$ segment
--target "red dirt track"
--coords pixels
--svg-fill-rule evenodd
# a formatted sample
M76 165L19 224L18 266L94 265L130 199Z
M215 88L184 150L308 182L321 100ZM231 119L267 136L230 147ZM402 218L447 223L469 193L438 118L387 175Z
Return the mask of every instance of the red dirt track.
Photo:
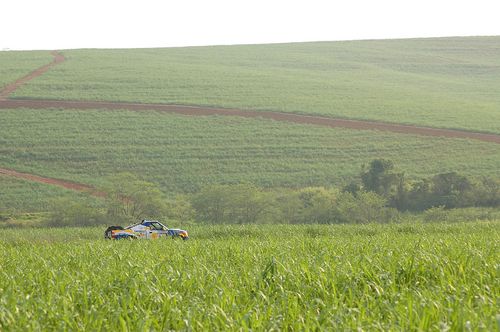
M53 66L65 61L65 57L57 51L51 51L54 58L52 62L39 68L22 78L4 88L0 93L0 109L27 108L39 109L48 108L77 109L98 109L144 111L156 111L193 116L219 115L269 119L280 121L314 125L336 128L345 128L359 130L373 130L386 131L404 134L409 134L427 136L470 139L500 144L500 135L475 132L461 130L445 129L363 120L338 119L319 116L267 111L250 111L235 109L195 106L159 104L128 103L118 102L84 101L42 100L15 100L7 99L8 96L24 83L43 74Z
M0 175L4 175L23 179L33 181L33 182L44 183L54 185L68 189L83 192L88 192L95 196L103 196L103 194L95 191L93 187L83 184L62 180L50 178L43 177L31 174L18 172L13 170L8 169L0 168Z
M362 120L337 119L319 116L267 111L253 111L211 107L176 105L94 101L81 101L8 99L9 95L13 93L16 89L30 80L43 74L53 66L66 60L58 51L52 51L54 58L52 62L37 69L29 74L6 86L0 93L0 109L17 109L21 108L40 109L52 108L85 110L90 109L115 110L146 111L154 111L179 114L190 116L207 116L211 115L234 116L249 118L258 118L335 128L344 128L358 130L375 130L414 135L478 140L486 142L500 144L500 135L450 129L445 129ZM21 178L37 182L51 184L78 191L86 191L96 196L103 196L104 194L96 191L90 186L62 180L47 178L0 168L0 174Z
M51 52L54 58L52 62L37 69L33 71L27 75L8 85L4 87L4 89L0 91L0 101L7 99L9 95L13 93L19 87L29 81L43 74L47 71L53 66L65 61L65 57L61 54L56 51Z
M360 120L337 119L318 116L266 111L248 111L236 109L232 109L192 106L157 104L125 103L117 102L82 101L38 100L5 100L0 102L0 109L28 108L35 109L55 108L68 109L97 109L143 111L155 111L193 116L204 116L215 115L270 119L278 121L289 122L337 128L345 128L359 130L373 130L386 131L404 134L452 138L471 139L500 144L500 135L457 130L426 127L379 122Z

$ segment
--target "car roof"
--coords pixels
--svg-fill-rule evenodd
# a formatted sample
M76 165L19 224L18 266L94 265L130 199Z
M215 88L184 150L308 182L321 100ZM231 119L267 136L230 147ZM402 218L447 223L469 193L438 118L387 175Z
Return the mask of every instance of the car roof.
M163 226L168 228L167 226L156 220L141 220L143 221L125 227L125 229L129 229L134 227L137 226L141 225L148 226L152 224L153 223L158 223Z

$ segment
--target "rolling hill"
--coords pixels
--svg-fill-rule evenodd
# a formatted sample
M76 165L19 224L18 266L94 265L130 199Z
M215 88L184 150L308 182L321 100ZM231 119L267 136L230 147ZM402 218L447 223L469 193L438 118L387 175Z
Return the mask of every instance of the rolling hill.
M64 50L67 61L14 93L14 98L32 98L78 100L97 100L218 106L257 110L268 110L422 125L436 127L453 128L500 133L500 37L468 37L423 39L308 43L120 50Z
M467 131L500 133L500 58L500 37L470 37L403 40L303 43L287 44L120 50L61 50L67 60L20 87L10 95L10 99L113 101L170 104L205 105L261 111L265 110L428 126L436 128L457 128ZM193 192L208 184L249 182L266 187L292 187L345 184L358 174L362 165L375 158L390 158L410 177L425 177L440 172L457 171L468 175L499 177L500 151L497 144L465 139L429 137L372 130L356 130L280 122L267 119L212 116L194 117L146 111L91 109L81 110L8 108L0 110L0 167L83 183L98 187L105 183L108 176L126 170L157 183L169 194ZM0 87L51 61L50 52L0 52ZM4 201L28 201L19 186L1 176ZM30 208L42 205L38 199Z

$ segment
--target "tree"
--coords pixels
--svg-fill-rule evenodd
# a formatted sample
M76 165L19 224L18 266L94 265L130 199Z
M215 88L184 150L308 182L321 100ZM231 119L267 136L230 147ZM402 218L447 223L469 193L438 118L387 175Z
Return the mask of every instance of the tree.
M342 188L342 192L346 192L351 194L355 196L362 190L361 186L358 182L354 181L352 181L346 185Z
M298 197L300 201L300 223L318 223L325 224L333 222L333 209L335 201L337 195L337 191L331 190L321 187L306 187L298 191Z
M355 195L348 192L344 192L340 193L335 202L334 214L336 222L343 223L357 223L380 222L387 222L394 218L397 214L397 210L386 207L387 202L383 197L373 192L360 191Z
M76 201L72 199L63 197L55 199L50 202L50 215L46 222L46 226L57 227L70 227L68 226L76 227L91 226L105 224L106 219L102 210L85 201Z
M192 197L191 204L196 212L197 219L213 223L224 223L229 203L228 189L227 186L219 185L214 185L212 186L206 187Z
M408 194L407 203L403 210L418 211L422 211L427 209L433 206L432 181L429 179L421 179L423 180L415 181L410 184L410 188Z
M118 222L134 222L141 219L154 218L158 218L165 212L166 208L164 195L160 190L156 184L141 180L136 176L130 173L122 173L109 178L109 185L103 189L107 194L106 196L108 216Z
M395 173L392 161L383 159L376 159L370 162L368 169L362 169L361 178L364 190L374 192L387 198L394 197L397 193L399 188L404 180L404 177L402 173Z
M435 175L432 179L432 184L433 188L432 193L434 197L433 202L434 202L433 206L443 206L447 208L463 207L471 205L472 198L468 194L471 192L472 186L471 182L464 176L460 175L454 172Z
M170 219L173 219L179 221L186 221L193 220L194 216L195 216L195 212L191 204L189 197L184 195L177 195L174 199L170 199L166 201L166 212L165 216Z
M481 206L485 206L496 207L500 206L500 181L485 177L482 177L474 186L474 195L476 198L476 205Z
M302 222L301 216L303 207L300 199L299 194L296 190L288 189L281 189L275 192L274 205L274 212L273 217L274 221L284 223L298 223Z
M272 206L272 195L261 190L250 184L240 184L236 185L215 185L204 188L198 194L194 195L191 202L192 206L196 212L198 219L209 222L216 223L254 223L262 221L270 210Z

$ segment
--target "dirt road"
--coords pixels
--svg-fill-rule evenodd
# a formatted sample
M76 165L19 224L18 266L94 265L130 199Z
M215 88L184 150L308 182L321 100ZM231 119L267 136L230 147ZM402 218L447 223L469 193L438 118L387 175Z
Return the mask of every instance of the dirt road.
M52 67L64 61L64 56L57 51L53 51L52 54L54 58L52 62L37 69L29 74L6 86L0 93L0 109L18 109L22 108L39 109L55 108L62 109L76 109L83 110L90 109L111 110L154 111L179 114L190 116L207 116L211 115L234 116L249 118L256 118L336 128L344 128L358 130L374 130L415 135L479 140L486 142L500 144L500 135L460 130L446 129L362 120L337 119L319 116L267 111L253 111L223 108L179 105L132 103L94 101L32 100L15 100L7 98L20 86L44 73ZM55 185L69 189L89 192L97 197L105 194L97 192L90 186L62 180L43 177L0 168L0 174L21 178L37 182Z
M22 85L31 80L43 74L47 71L52 67L64 61L65 61L65 57L57 51L52 51L51 53L54 57L52 62L41 67L33 71L27 75L4 87L0 92L0 101L5 100L18 88Z
M86 192L98 197L104 196L104 194L95 190L96 189L88 185L73 182L69 181L51 178L43 177L31 174L18 172L10 169L0 168L0 176L3 175L19 178L35 182L49 184L54 185L68 189L82 192Z
M65 61L65 57L57 51L50 52L54 58L52 62L39 68L22 78L4 88L0 93L0 109L17 108L32 108L36 109L47 108L76 109L95 109L112 110L119 109L137 111L155 111L195 116L218 115L270 119L277 121L281 121L338 128L345 128L359 130L373 130L386 131L405 134L440 137L471 139L500 144L500 135L490 134L460 130L446 129L372 121L366 120L357 120L341 119L319 116L267 111L253 111L212 107L178 105L156 104L130 103L95 101L29 100L11 100L7 97L23 84L41 75L54 66Z
M205 107L176 105L106 102L92 101L69 101L47 100L5 100L0 102L0 109L15 109L20 108L43 109L47 108L76 109L128 110L135 111L155 111L193 116L206 116L211 115L236 116L250 118L260 118L288 122L321 126L336 128L345 128L359 130L373 130L386 131L405 134L453 138L471 139L500 144L500 135L482 133L459 130L437 128L360 120L339 119L317 116L288 113L265 111L250 111L235 109Z

